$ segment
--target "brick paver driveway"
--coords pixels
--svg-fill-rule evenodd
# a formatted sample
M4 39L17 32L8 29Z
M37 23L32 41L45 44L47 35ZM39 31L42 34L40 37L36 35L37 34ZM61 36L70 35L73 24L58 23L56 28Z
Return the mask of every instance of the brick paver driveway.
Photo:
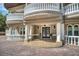
M23 42L17 42L11 41L7 41L5 37L4 36L0 36L0 56L36 56L34 55L39 56L58 56L56 55L60 56L64 55L65 57L66 55L69 56L70 55L75 56L79 55L79 47L73 47L65 46L58 48L40 48L28 47L25 45L23 45Z

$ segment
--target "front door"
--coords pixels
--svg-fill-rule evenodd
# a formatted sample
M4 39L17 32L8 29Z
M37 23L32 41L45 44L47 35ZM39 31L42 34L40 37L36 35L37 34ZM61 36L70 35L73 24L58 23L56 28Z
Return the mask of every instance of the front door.
M42 27L42 38L50 38L50 27Z

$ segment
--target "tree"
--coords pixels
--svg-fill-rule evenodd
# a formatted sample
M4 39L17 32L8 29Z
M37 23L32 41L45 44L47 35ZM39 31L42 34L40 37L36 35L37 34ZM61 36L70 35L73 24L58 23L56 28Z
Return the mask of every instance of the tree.
M2 32L4 32L6 27L6 17L4 16L0 13L0 32L4 31Z

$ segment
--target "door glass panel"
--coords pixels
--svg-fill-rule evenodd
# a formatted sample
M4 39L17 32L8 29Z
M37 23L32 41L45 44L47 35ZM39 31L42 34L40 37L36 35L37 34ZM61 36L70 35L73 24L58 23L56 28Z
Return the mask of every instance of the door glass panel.
M78 36L79 34L78 29L78 25L75 25L74 28L74 36Z
M42 27L42 38L50 38L50 27Z
M68 26L68 36L71 36L72 34L72 26Z

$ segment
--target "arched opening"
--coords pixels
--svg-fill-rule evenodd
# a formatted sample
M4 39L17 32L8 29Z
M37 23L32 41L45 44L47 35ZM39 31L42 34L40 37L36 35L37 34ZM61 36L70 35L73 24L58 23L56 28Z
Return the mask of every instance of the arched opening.
M68 36L72 36L72 26L70 24L68 27Z
M74 25L74 36L78 36L79 34L78 28L79 30L78 25Z

